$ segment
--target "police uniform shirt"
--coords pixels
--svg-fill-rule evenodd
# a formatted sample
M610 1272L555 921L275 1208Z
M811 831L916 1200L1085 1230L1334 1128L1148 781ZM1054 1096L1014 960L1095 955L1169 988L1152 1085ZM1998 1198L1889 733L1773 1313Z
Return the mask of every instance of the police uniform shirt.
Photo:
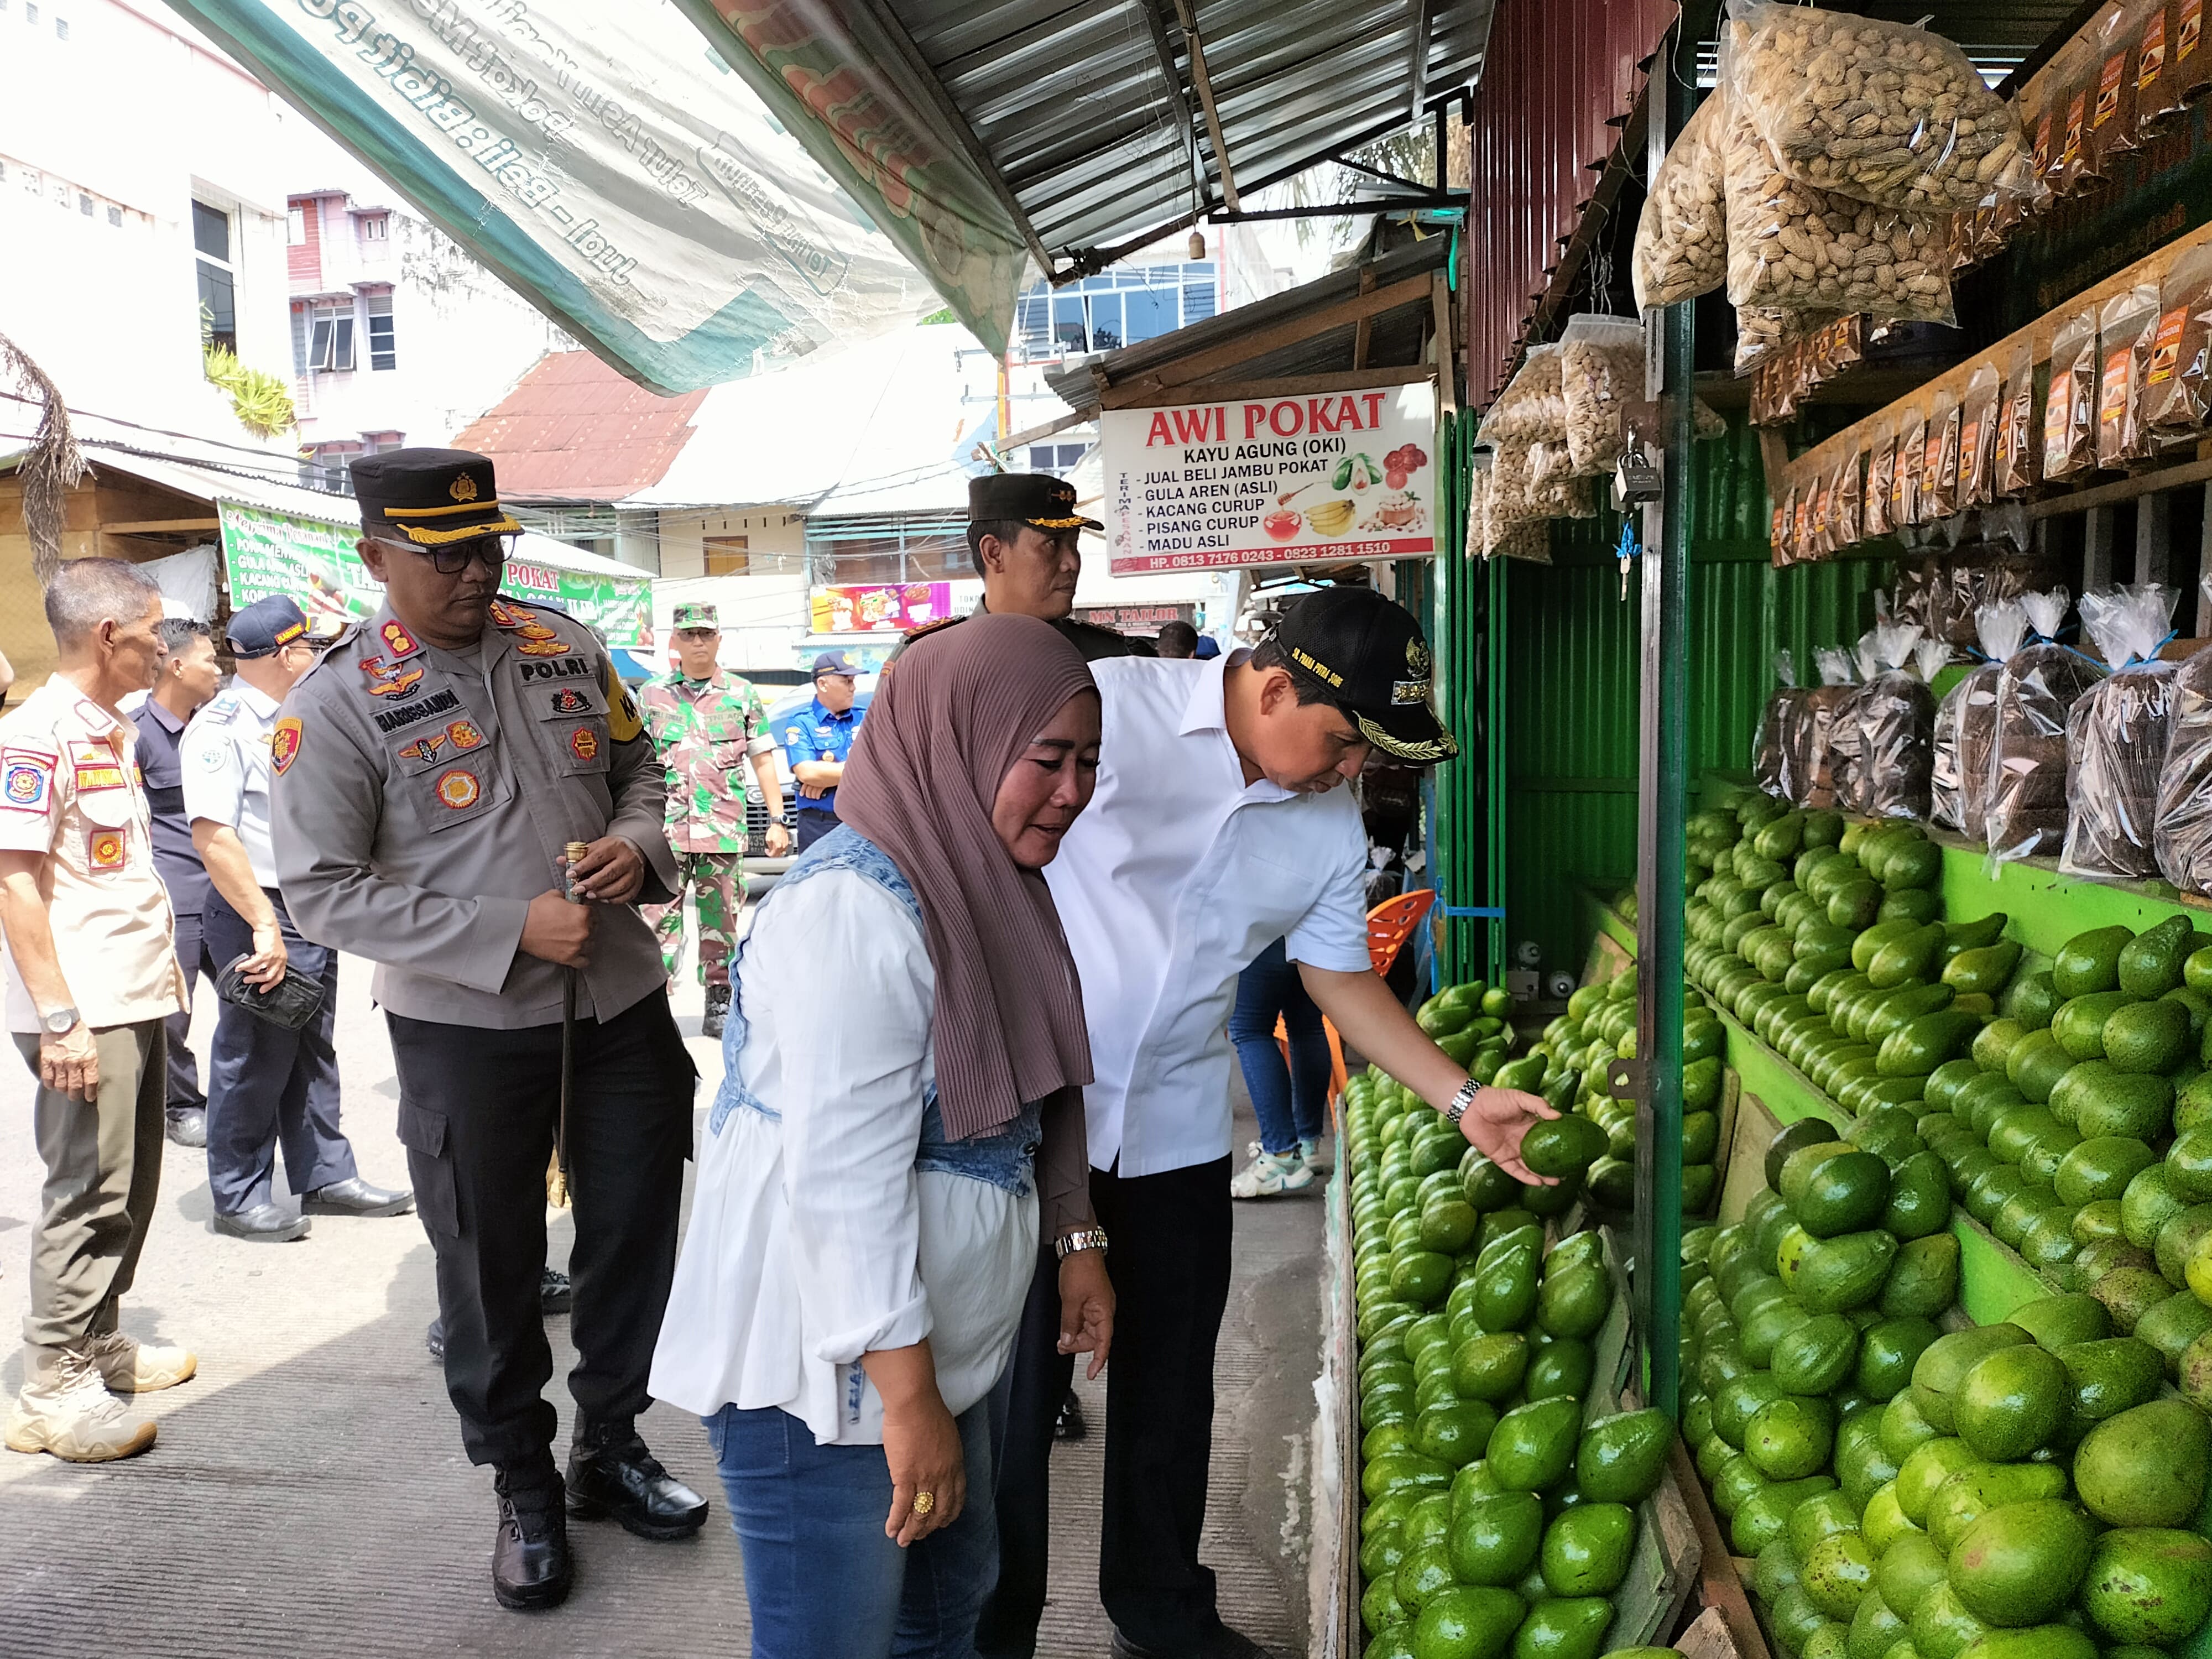
M234 829L245 849L257 884L267 890L279 886L270 833L271 742L281 706L261 690L235 680L194 716L179 746L184 808L189 820L207 820Z
M289 696L272 735L274 843L280 884L295 922L308 938L377 961L373 995L394 1014L431 1022L504 1030L558 1023L563 1015L563 969L517 951L530 901L557 885L563 845L617 835L638 848L647 866L639 902L666 902L676 896L676 866L664 834L663 772L605 647L590 629L553 608L501 598L476 648L459 654L419 642L387 608L339 640ZM659 946L634 905L599 905L587 965L579 972L578 1014L611 1019L666 983Z

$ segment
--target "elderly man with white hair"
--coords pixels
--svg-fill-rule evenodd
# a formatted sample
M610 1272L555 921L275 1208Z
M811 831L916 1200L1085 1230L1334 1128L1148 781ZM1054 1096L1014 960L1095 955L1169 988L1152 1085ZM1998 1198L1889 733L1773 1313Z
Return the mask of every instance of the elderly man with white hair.
M152 686L161 654L160 591L147 574L125 562L89 557L64 563L47 587L44 606L59 651L58 672L0 722L0 922L8 946L7 1016L17 1046L38 1079L33 1124L47 1176L33 1237L23 1385L4 1433L10 1449L89 1462L131 1455L153 1444L156 1427L114 1396L169 1387L193 1376L198 1362L187 1350L134 1340L118 1329L118 1300L130 1286L155 1206L165 1128L165 1020L182 1006L171 904L152 858L150 810L134 754L138 732L117 707L125 696Z

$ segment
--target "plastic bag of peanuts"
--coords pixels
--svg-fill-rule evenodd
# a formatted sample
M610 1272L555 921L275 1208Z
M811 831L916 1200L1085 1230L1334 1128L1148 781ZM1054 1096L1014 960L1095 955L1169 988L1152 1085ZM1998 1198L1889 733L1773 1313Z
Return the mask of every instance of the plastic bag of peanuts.
M2011 106L1996 96L1958 46L1926 29L1811 8L1755 0L1736 10L1729 27L1729 85L1789 175L1804 184L1899 210L1933 215L1974 209L2008 195L2031 194L2037 189L2019 120Z
M1633 247L1631 278L1638 310L1688 300L1719 287L1726 275L1725 228L1721 164L1717 138L1726 97L1717 94L1706 99L1668 148L1639 217Z
M1565 438L1565 407L1562 397L1560 349L1557 343L1532 346L1522 365L1481 420L1481 441L1526 444L1537 441L1564 442Z

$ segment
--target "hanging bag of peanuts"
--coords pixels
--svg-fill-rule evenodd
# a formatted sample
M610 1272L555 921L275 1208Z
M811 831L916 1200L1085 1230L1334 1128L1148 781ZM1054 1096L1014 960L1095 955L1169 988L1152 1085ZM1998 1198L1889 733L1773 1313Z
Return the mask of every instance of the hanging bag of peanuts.
M2174 694L2175 665L2157 660L2156 653L2171 635L2170 623L2178 594L2155 583L2085 592L2078 606L2083 629L2112 672L2079 696L2069 713L2068 730L2068 825L2060 867L2068 873L2141 878L2158 873L2153 839L2160 775L2167 747Z
M1808 690L1796 685L1792 655L1786 648L1775 653L1773 665L1779 684L1763 709L1754 750L1753 771L1756 786L1765 793L1795 801L1802 786L1794 769L1788 737L1793 726L1803 720Z
M1645 403L1644 332L1639 322L1614 317L1585 313L1571 317L1561 337L1560 353L1565 441L1573 471L1581 477L1610 474L1622 453L1631 410Z
M2109 0L2085 33L2096 68L2096 79L2086 140L2092 171L2107 177L2114 158L2139 148L2136 83L2141 34L2140 9L2136 0Z
M2036 389L2036 367L2032 348L2025 343L2015 349L2004 377L2001 398L2001 412L1993 458L1993 491L1996 498L2007 499L2023 495L2039 482L2041 455L2036 419L2039 403Z
M1676 137L1662 161L1638 220L1632 261L1632 283L1638 311L1689 300L1719 287L1726 276L1725 229L1721 163L1716 136L1727 99L1718 93L1706 98Z
M1731 14L1746 27L1730 29L1729 83L1785 170L1807 185L1903 211L1934 214L1970 210L2000 197L2033 190L2027 146L2012 106L1994 94L1959 47L1922 28L1791 4L1756 3Z
M1539 441L1564 442L1565 435L1559 347L1556 343L1532 346L1519 370L1482 419L1480 431L1483 441L1526 443Z
M2144 378L2142 415L2152 444L2171 443L2203 429L2212 411L2212 246L2200 246L2182 256L2169 270L2160 288L2160 312Z
M1838 713L1856 692L1850 655L1839 647L1820 647L1814 654L1820 683L1806 692L1804 721L1793 735L1792 758L1805 792L1800 805L1814 809L1835 807L1838 804L1830 748L1832 733Z
M2159 873L2175 886L2197 895L2212 895L2212 647L2193 653L2180 664L2174 678L2167 745L2160 775L2153 845ZM2208 603L2212 601L2212 572L2199 586Z
M2150 448L2141 417L2142 389L2160 316L2158 287L2143 283L2113 296L2101 308L2100 324L2100 369L2098 396L2097 464L2112 470L2148 457Z
M2058 325L2052 338L2049 386L2045 403L2041 471L2043 479L2053 480L2090 470L2096 465L2098 362L2098 310L2093 306L2072 315Z
M1956 514L1963 506L1959 491L1961 447L1962 410L1957 396L1946 392L1935 396L1924 439L1918 522L1931 525Z
M2015 599L1985 602L1975 614L1975 629L1984 660L1946 696L1937 711L1932 753L1931 793L1933 817L1977 842L1985 839L1990 753L1995 744L1996 692L2003 662L2021 647L2030 627L2026 611Z
M1996 732L1989 758L1989 799L1984 838L1992 860L2000 863L2031 855L2055 856L2063 846L2068 816L2066 733L2071 709L2077 698L2103 677L2104 669L2055 639L2068 610L2069 592L2062 586L2021 599L2035 637L2007 659L1997 681Z
M1959 444L1959 476L1958 504L1960 507L1978 507L1994 501L1995 453L1999 421L2002 380L1994 364L1983 363L1971 374L1962 403Z
M1888 534L1893 527L1889 511L1896 464L1896 436L1892 424L1885 419L1874 427L1868 455L1862 517L1863 533L1869 538Z

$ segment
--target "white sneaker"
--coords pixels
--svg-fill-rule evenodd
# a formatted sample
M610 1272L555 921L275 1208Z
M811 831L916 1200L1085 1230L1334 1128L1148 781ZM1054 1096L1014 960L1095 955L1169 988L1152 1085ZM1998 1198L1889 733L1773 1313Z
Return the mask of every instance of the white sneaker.
M1315 1176L1297 1149L1279 1155L1266 1152L1259 1142L1251 1143L1252 1161L1231 1178L1231 1189L1233 1199L1256 1199L1301 1189L1312 1182Z
M182 1347L138 1342L117 1330L91 1336L82 1346L83 1352L99 1371L108 1389L125 1394L154 1391L172 1387L190 1379L197 1371L197 1356Z
M1302 1139L1298 1141L1298 1152L1302 1161L1311 1174L1318 1175L1320 1169L1320 1154L1321 1142L1316 1139Z
M141 1453L154 1443L157 1431L154 1422L131 1414L127 1407L109 1391L100 1370L88 1356L76 1348L38 1350L35 1360L27 1355L27 1378L5 1431L5 1443L12 1450L27 1453L46 1452L65 1461L84 1462L111 1461Z

